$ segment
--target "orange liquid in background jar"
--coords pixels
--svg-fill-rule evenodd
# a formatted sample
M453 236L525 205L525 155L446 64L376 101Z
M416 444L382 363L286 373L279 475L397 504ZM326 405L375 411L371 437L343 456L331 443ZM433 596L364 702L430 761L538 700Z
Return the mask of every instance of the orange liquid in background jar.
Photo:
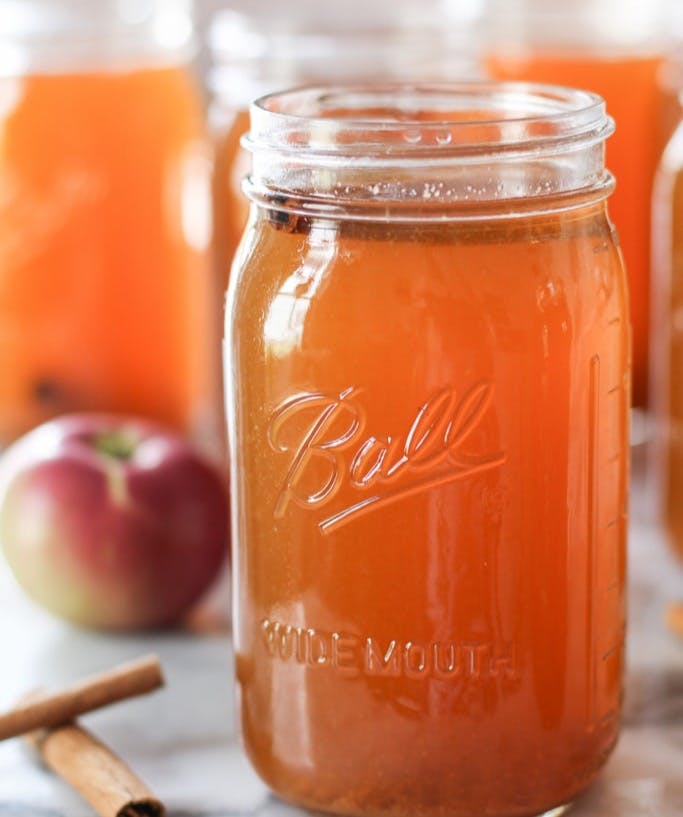
M648 382L648 351L650 300L650 232L652 183L665 138L659 76L664 59L652 56L618 58L583 56L530 54L522 52L495 54L487 59L488 74L497 79L550 82L594 91L604 98L609 112L616 122L616 134L608 141L606 163L617 179L617 188L610 201L610 214L619 232L628 274L633 332L633 400L635 405L646 406Z
M209 406L214 363L208 359L208 270L188 234L187 211L202 204L188 198L202 136L202 115L194 87L184 69L173 67L126 72L62 75L41 75L0 79L2 106L0 117L0 440L5 443L45 419L70 410L108 410L145 415L185 431Z
M215 161L213 179L213 250L219 284L223 289L227 286L232 261L246 224L249 210L249 201L242 191L242 181L249 171L250 160L248 154L240 148L240 139L249 129L249 115L246 110L235 112L230 122L216 139L215 146Z
M305 806L351 815L502 817L532 815L569 801L593 779L615 743L619 722L623 652L629 334L624 274L603 203L564 212L511 220L438 225L308 221L281 211L264 212L248 230L231 286L233 387L232 418L237 533L235 641L243 736L250 759L266 782L285 798Z
M668 147L662 166L656 198L657 216L654 222L660 234L656 235L659 262L663 269L657 269L659 289L657 302L659 322L656 329L666 347L662 347L658 362L666 361L667 371L663 372L663 388L660 394L658 407L662 414L659 420L666 450L659 465L664 469L661 478L665 524L675 551L683 558L683 436L680 431L683 426L683 330L679 317L683 308L683 126L680 125Z

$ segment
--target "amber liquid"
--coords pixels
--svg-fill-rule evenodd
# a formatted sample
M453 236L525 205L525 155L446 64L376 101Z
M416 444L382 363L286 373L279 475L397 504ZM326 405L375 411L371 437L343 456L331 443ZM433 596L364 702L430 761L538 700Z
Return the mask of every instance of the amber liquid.
M250 157L240 146L240 139L249 129L249 116L247 111L236 111L215 141L215 160L213 180L213 249L218 282L223 289L227 286L232 261L246 224L250 204L241 189L242 182L249 171Z
M658 161L666 138L665 125L662 121L664 103L659 81L663 58L655 56L616 57L573 54L541 54L520 52L496 54L488 58L487 68L493 78L502 79L547 82L587 89L596 92L605 99L608 112L616 121L616 131L607 144L607 165L617 178L617 188L610 202L610 213L620 234L628 275L633 333L633 397L635 405L643 406L647 403L650 299L650 233L652 185Z
M671 542L676 552L683 558L683 333L680 317L683 303L683 129L679 126L667 151L669 158L664 164L660 188L657 193L663 198L659 204L669 210L668 217L660 222L655 222L660 230L670 229L670 235L658 235L660 245L666 248L666 257L662 259L666 266L660 285L665 294L658 305L662 308L661 321L658 331L665 333L668 348L661 358L668 361L668 369L664 378L668 386L666 390L666 403L661 406L665 414L663 426L666 432L665 472L663 476L665 519Z
M0 91L4 103L0 117L0 441L6 442L40 422L60 413L76 410L106 410L144 415L183 431L216 408L210 404L218 362L209 359L210 275L187 221L196 218L201 204L189 195L196 186L202 134L202 116L194 86L183 68L172 67L124 72L33 76L0 80Z
M601 204L568 212L498 223L407 225L306 222L281 211L259 216L249 227L230 288L228 326L233 384L229 406L233 462L237 672L244 744L259 775L282 797L306 806L347 815L502 817L537 814L570 800L592 780L615 744L619 723L623 653L629 339L625 280L619 252Z

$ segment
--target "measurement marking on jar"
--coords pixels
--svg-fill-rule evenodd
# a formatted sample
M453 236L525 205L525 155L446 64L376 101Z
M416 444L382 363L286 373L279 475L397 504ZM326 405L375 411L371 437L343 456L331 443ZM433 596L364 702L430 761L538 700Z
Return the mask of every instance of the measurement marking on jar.
M618 579L614 581L606 588L607 592L614 592L614 591L619 589L620 587L620 583Z
M608 326L610 326L617 325L621 323L621 318L618 316L613 318L608 321Z
M600 380L600 357L594 354L589 363L588 441L589 466L588 471L588 517L589 521L588 546L586 557L586 585L587 589L585 635L588 646L589 664L587 668L587 680L585 721L587 726L592 727L596 720L597 697L596 634L596 613L597 577L598 568L597 561L598 520L599 504L598 496L599 446L600 396L599 392Z
M609 528L613 527L619 524L621 520L620 516L612 519L608 521L606 527Z
M620 461L622 457L622 453L619 451L610 456L607 461L610 464Z
M607 392L608 396L618 392L622 390L622 385L620 384L609 389Z

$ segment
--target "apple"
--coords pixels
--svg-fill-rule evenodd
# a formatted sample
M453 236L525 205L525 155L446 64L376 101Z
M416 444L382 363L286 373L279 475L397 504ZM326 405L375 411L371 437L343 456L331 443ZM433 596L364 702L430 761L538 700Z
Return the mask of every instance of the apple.
M0 459L0 545L20 585L34 600L56 614L78 625L107 630L132 630L165 627L177 622L205 591L219 571L228 549L229 521L227 486L220 472L179 435L149 420L106 414L77 414L60 417L35 429L14 443Z

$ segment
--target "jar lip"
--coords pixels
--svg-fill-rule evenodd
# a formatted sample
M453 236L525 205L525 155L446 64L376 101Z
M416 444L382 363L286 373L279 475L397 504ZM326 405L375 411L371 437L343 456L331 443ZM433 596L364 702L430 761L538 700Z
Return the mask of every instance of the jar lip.
M393 83L328 86L309 86L267 95L254 101L251 107L251 130L244 140L245 147L252 152L270 151L302 153L360 159L384 152L386 159L404 160L428 154L433 158L479 156L483 153L519 151L537 155L547 150L556 151L562 143L589 143L603 140L613 132L613 121L607 116L603 99L593 92L561 86L536 83L465 80L451 83Z
M604 140L613 132L613 120L606 114L604 101L594 93L558 86L513 82L465 81L452 83L422 84L393 83L368 85L312 86L265 96L251 104L251 129L241 142L252 154L252 172L244 187L248 195L261 203L274 200L282 210L303 199L318 213L362 211L375 220L381 210L416 219L456 217L456 210L469 212L489 202L500 213L527 206L525 202L546 200L548 208L567 207L566 198L583 194L599 198L609 194L613 183L604 166Z

